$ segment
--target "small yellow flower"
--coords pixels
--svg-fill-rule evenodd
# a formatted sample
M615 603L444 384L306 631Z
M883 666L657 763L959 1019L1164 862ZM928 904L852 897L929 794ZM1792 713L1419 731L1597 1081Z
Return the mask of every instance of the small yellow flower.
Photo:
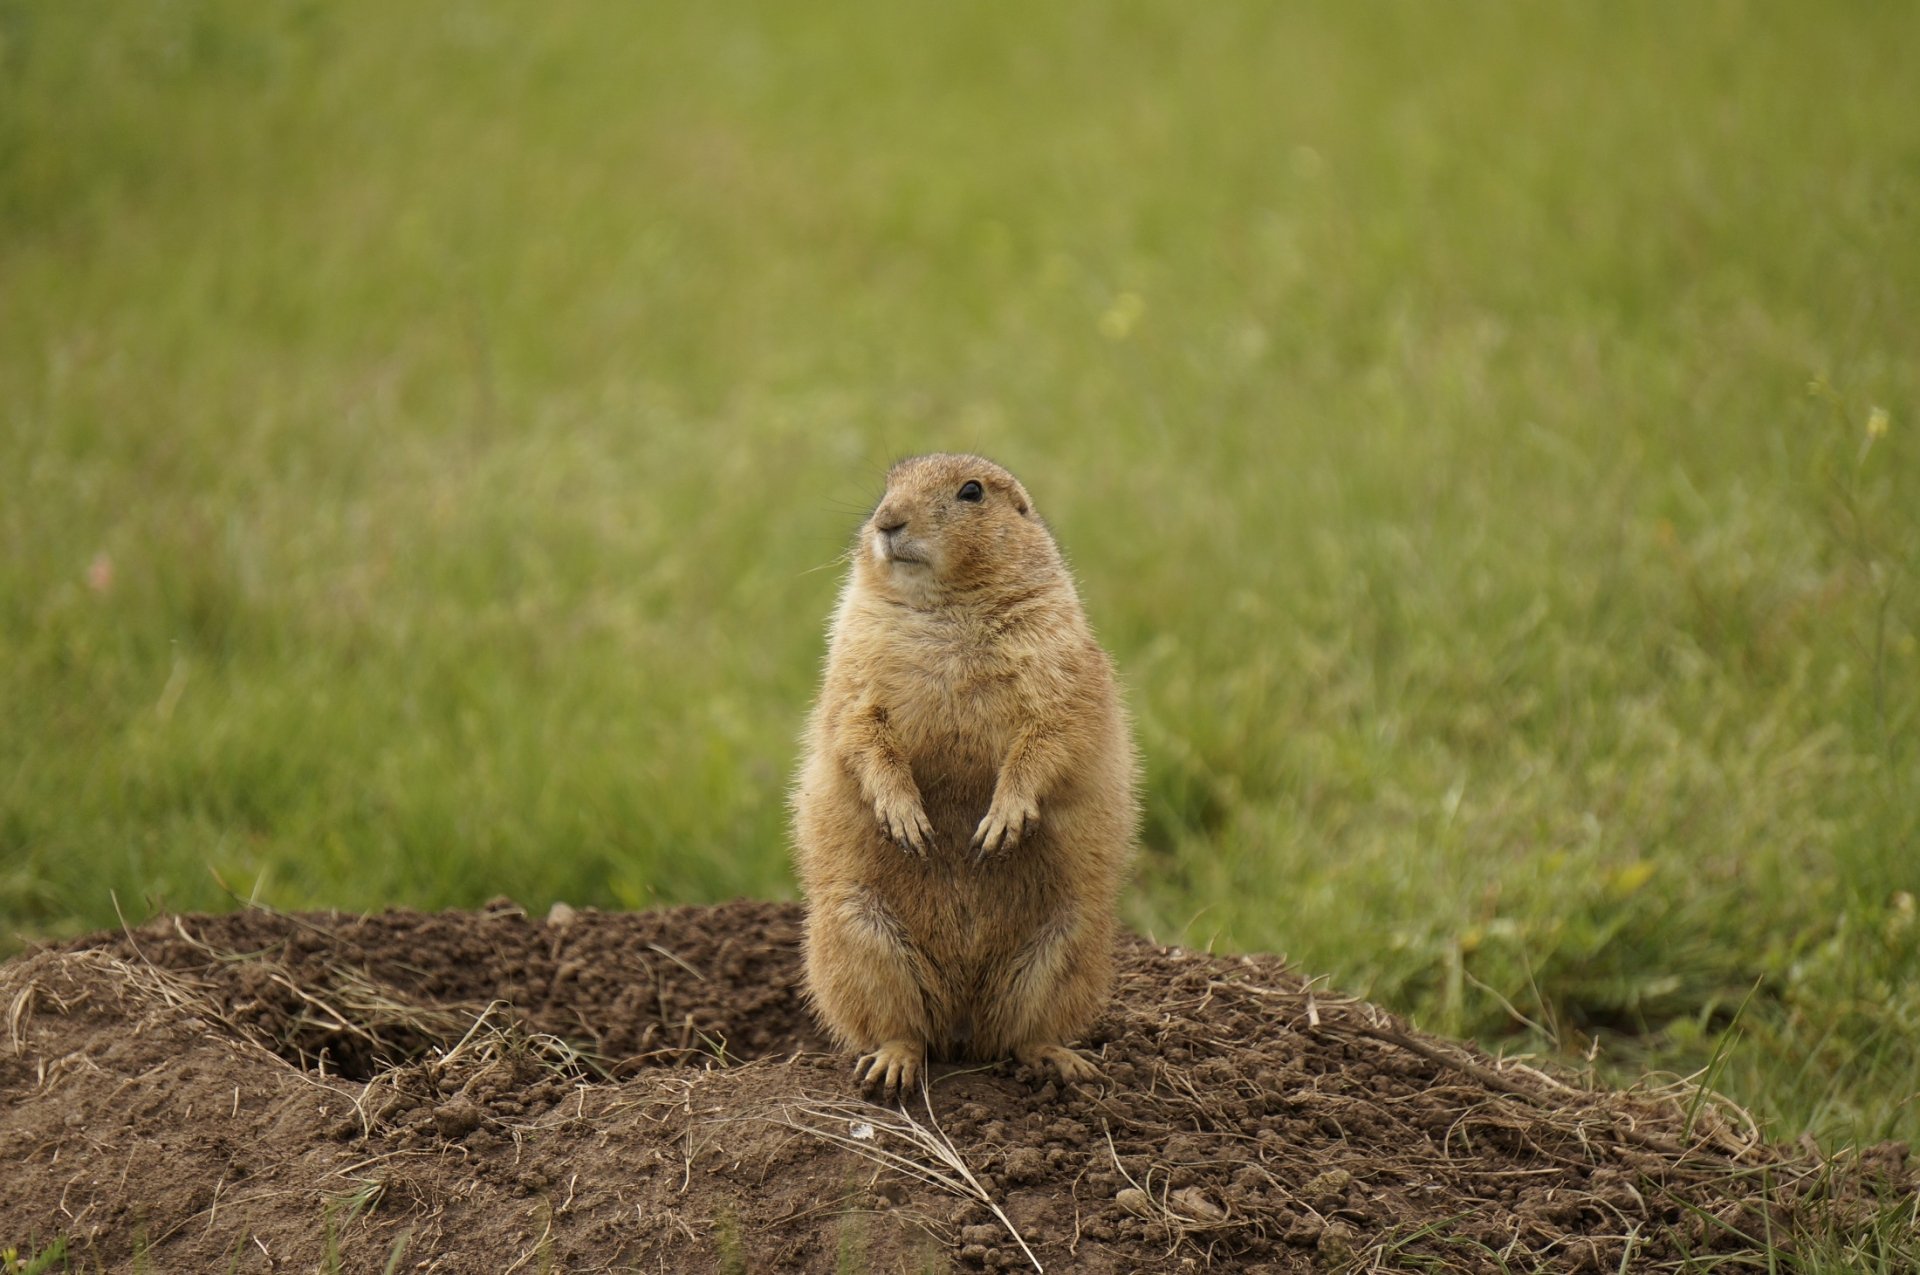
M1139 294L1131 291L1123 291L1116 296L1099 318L1098 327L1103 336L1114 342L1126 340L1136 328L1146 309L1146 303Z
M1884 920L1884 929L1888 937L1897 937L1913 926L1915 919L1915 902L1913 894L1906 891L1898 891L1891 898L1892 907L1891 912Z
M1884 407L1876 406L1870 410L1866 425L1866 432L1869 439L1881 439L1887 434L1890 424L1890 414Z
M1655 875L1656 865L1643 859L1631 862L1614 869L1608 873L1606 878L1609 891L1617 898L1624 898L1636 892Z

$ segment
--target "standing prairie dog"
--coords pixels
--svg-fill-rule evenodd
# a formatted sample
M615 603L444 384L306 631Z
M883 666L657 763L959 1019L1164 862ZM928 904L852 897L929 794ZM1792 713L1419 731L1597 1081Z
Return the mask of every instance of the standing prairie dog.
M805 953L807 991L821 1020L842 1046L860 1052L856 1083L892 1095L914 1084L927 1057L992 1060L1010 1055L1075 1082L1099 1078L1095 1067L1066 1044L1089 1026L1110 993L1115 905L1131 859L1136 826L1136 755L1110 660L1094 639L1062 557L1021 484L1004 468L975 456L935 454L902 461L889 472L885 496L861 529L830 634L823 685L807 726L806 753L792 800L797 869L808 901Z

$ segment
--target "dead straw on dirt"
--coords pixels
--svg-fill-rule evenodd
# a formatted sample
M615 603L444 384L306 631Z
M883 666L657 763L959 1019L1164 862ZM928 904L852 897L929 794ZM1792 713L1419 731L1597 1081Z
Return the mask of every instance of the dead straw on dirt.
M1148 1084L1119 1099L1101 1096L1112 1166L1128 1183L1122 1206L1156 1224L1174 1248L1189 1240L1205 1248L1207 1232L1231 1229L1284 1239L1283 1230L1245 1192L1228 1209L1196 1189L1172 1186L1193 1164L1151 1153L1178 1140L1205 1145L1210 1165L1253 1171L1292 1205L1335 1227L1345 1202L1329 1184L1353 1179L1382 1184L1414 1182L1440 1165L1460 1174L1449 1188L1430 1187L1466 1217L1486 1204L1460 1187L1494 1177L1575 1172L1574 1181L1557 1183L1553 1209L1519 1210L1508 1242L1483 1251L1505 1263L1527 1253L1622 1269L1680 1268L1688 1258L1652 1263L1637 1257L1663 1211L1679 1211L1711 1248L1715 1240L1753 1252L1785 1251L1795 1226L1822 1209L1851 1208L1863 1216L1873 1205L1838 1188L1852 1166L1848 1156L1798 1155L1766 1141L1754 1116L1694 1076L1617 1091L1594 1089L1520 1059L1486 1057L1465 1046L1413 1033L1377 1007L1303 984L1276 986L1236 973L1195 983L1130 1024L1156 1040L1162 1060L1214 1049L1227 1056L1236 1042L1195 1036L1191 1024L1238 1001L1249 1017L1339 1048L1352 1074L1412 1076L1412 1059L1428 1065L1417 1082L1424 1103L1446 1100L1448 1123L1436 1146L1414 1129L1383 1136L1378 1116L1391 1105L1334 1092L1316 1093L1313 1106L1337 1143L1366 1150L1334 1178L1326 1145L1297 1148L1236 1138L1219 1123L1222 1079L1239 1086L1248 1078L1164 1060L1151 1066ZM1376 1259L1438 1234L1430 1224L1392 1230L1365 1250ZM1516 1153L1539 1169L1514 1169ZM1113 1128L1125 1130L1125 1146L1114 1141ZM1614 1234L1594 1220L1614 1218Z
M1000 1223L1038 1273L1045 1269L993 1194L987 1190L935 1116L926 1080L922 1075L920 1099L928 1119L923 1124L906 1107L884 1108L865 1101L814 1095L781 1104L777 1114L760 1116L797 1132L851 1152L865 1160L898 1171L955 1196L980 1203ZM899 1152L881 1143L888 1138L906 1149Z

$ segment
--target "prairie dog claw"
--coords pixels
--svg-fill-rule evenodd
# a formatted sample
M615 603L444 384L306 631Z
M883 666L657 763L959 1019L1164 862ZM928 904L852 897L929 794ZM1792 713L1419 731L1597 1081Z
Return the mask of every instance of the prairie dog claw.
M855 1084L868 1093L876 1092L885 1101L904 1095L917 1083L924 1059L925 1047L915 1042L904 1040L886 1041L873 1052L858 1059L854 1069Z
M903 852L924 856L933 843L934 831L918 799L910 801L898 801L877 807L876 812L879 821L889 836Z
M1029 799L1003 799L997 796L973 835L971 845L980 860L1016 846L1039 825L1039 814L1036 803Z
M1036 1043L1016 1047L1014 1053L1018 1061L1035 1068L1052 1068L1065 1082L1105 1084L1105 1077L1091 1061L1073 1049L1054 1043Z

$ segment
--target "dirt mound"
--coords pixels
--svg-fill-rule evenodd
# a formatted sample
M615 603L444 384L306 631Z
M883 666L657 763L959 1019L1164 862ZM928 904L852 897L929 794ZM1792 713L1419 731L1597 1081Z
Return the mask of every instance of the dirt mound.
M1914 1187L1903 1147L1824 1162L1765 1143L1738 1110L1688 1088L1595 1093L1554 1075L1412 1031L1377 1008L1328 994L1268 957L1221 958L1127 941L1116 999L1088 1042L1113 1084L1103 1092L1071 1091L1013 1065L936 1069L929 1093L891 1110L855 1100L844 1060L827 1054L797 995L799 911L791 904L739 903L629 915L570 912L536 920L503 903L479 913L183 916L21 957L0 969L0 1159L11 1168L0 1198L0 1243L34 1253L62 1240L76 1265L177 1271L743 1271L1535 1269L1637 1271L1759 1249L1811 1226L1864 1224Z

